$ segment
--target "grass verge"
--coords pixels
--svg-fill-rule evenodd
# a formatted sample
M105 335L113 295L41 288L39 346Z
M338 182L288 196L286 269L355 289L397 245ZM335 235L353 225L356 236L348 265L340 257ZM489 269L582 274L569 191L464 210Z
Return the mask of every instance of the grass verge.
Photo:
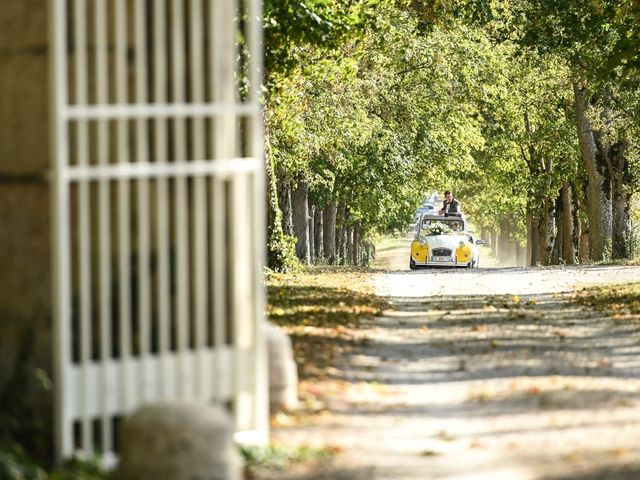
M631 284L592 287L583 290L578 293L578 299L582 304L590 306L600 311L608 312L612 314L613 318L622 319L637 317L640 315L640 283L633 283Z
M267 446L242 446L240 450L245 464L245 479L252 480L275 478L280 478L283 473L290 473L302 466L307 469L317 467L331 460L335 452L329 448L319 448L306 445L289 445L281 443L273 443Z
M353 387L340 376L340 366L348 363L349 353L364 341L357 334L364 321L381 313L388 305L375 295L370 281L374 272L367 268L325 267L311 267L294 273L271 273L267 274L268 306L267 312L269 320L283 329L291 338L300 380L298 391L301 408L288 414L280 412L272 417L272 427L281 428L327 421L331 415L328 404L338 393ZM255 479L288 478L286 474L292 471L314 471L319 468L329 468L336 454L341 450L339 446L327 445L311 447L303 445L293 446L272 445L264 449L243 451L250 477ZM279 472L285 477L279 477L272 472Z
M378 315L386 306L385 302L374 295L373 289L369 283L372 273L369 269L322 267L316 267L300 272L284 274L280 273L272 273L267 276L268 298L268 317L271 322L284 328L292 339L295 359L301 379L326 378L328 368L336 364L339 356L344 354L355 343L354 334L363 319Z

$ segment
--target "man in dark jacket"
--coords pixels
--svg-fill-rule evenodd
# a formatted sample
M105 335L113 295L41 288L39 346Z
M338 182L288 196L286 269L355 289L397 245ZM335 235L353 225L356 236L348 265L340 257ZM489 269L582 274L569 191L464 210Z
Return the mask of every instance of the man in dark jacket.
M460 212L459 207L459 203L452 195L451 191L445 191L445 199L443 203L443 206L439 213L444 215L455 214L459 214Z

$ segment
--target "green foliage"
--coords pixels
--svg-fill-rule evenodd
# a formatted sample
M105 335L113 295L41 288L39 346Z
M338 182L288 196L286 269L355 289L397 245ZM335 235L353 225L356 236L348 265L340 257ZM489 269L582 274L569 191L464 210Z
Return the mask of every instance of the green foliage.
M294 271L298 269L300 265L295 253L295 247L296 241L295 237L289 236L285 234L280 230L279 234L273 233L268 240L267 259L267 265L269 269L278 272L285 272Z
M17 353L13 371L0 390L0 444L18 445L31 456L41 462L46 463L51 461L51 448L47 439L50 432L50 419L41 413L52 407L52 381L47 372L33 367L33 357L36 346L36 336L32 326L25 326L16 345ZM24 398L30 398L31 402L25 402ZM36 406L37 401L42 402Z
M300 48L316 48L330 50L339 46L345 38L358 34L358 30L364 23L377 2L373 0L362 2L353 2L345 0L265 0L264 5L265 64L268 74L275 72L287 72L296 66L296 50Z
M28 457L23 448L16 444L11 443L0 448L0 479L5 480L107 480L111 478L109 473L102 468L97 458L86 460L81 460L77 459L68 463L63 467L54 471L47 473L43 467Z
M60 469L54 472L49 476L50 480L108 480L113 477L108 472L103 469L98 458L92 458L83 460L77 459L70 462Z
M8 447L0 448L0 479L7 480L47 480L46 472L37 465L28 460L22 449L16 445L11 445Z
M315 462L328 461L333 455L333 451L328 448L319 448L306 445L288 445L280 443L273 443L267 446L260 446L244 445L240 446L240 451L245 463L245 468L250 472L258 470L286 471L296 466Z
M268 78L269 90L265 120L270 136L270 158L294 178L303 178L310 184L314 201L321 205L330 199L347 203L351 222L360 222L366 237L405 228L423 192L452 188L477 226L491 228L506 222L515 226L515 238L522 240L526 236L525 220L528 214L540 215L545 201L553 201L564 182L579 186L585 176L577 141L573 85L580 81L594 93L589 117L604 142L623 142L627 162L625 182L635 192L640 176L640 87L638 43L630 40L639 30L640 9L636 1L553 1L453 0L445 2L433 0L379 1L375 3L320 0L297 5L303 33L290 24L281 36L289 43L269 47L286 59L283 68L273 68ZM282 0L266 11L269 18L293 11L294 4ZM306 12L317 12L314 20Z

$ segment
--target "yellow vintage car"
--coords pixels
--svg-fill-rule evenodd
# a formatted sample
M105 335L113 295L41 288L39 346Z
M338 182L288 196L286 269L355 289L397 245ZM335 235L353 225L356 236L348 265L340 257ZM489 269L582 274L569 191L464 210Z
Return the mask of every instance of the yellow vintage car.
M456 267L479 268L480 256L478 246L485 243L481 240L475 241L471 233L466 230L466 219L462 216L449 216L429 214L422 214L417 224L415 238L411 244L410 269L414 270L420 267L433 267L437 266L448 267Z

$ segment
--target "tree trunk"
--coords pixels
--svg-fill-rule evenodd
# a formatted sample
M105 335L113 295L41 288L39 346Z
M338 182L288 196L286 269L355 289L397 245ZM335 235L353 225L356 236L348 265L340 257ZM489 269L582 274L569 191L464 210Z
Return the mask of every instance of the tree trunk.
M555 201L548 197L544 197L542 212L540 219L539 229L540 239L540 248L539 252L540 258L540 263L543 265L550 265L551 255L554 247L555 237Z
M612 211L613 215L612 236L612 259L626 259L631 257L629 241L631 232L630 213L630 206L631 194L626 187L626 183L630 180L628 169L628 163L625 157L626 143L620 142L612 148L611 162L612 172L611 176L612 180Z
M574 231L576 232L574 236L575 246L579 263L585 263L590 260L589 253L589 233L588 216L586 200L588 185L586 178L575 190L576 195L574 195L575 199Z
M536 183L532 181L527 193L527 241L528 261L529 265L533 266L544 263L545 259L545 248L547 244L547 238L544 232L547 225L545 221L544 213L538 199L538 193L534 184ZM527 162L529 173L531 179L546 178L547 184L550 180L550 176L548 171L552 164L539 157L535 144L530 141L527 145L527 150L522 152ZM533 135L533 131L527 111L524 111L524 128L528 135Z
M342 264L346 263L345 247L346 241L346 230L345 226L347 213L347 208L345 204L341 202L338 208L337 217L337 263Z
M324 257L330 265L336 264L336 225L337 205L335 201L329 201L325 207L323 213L323 251Z
M537 264L542 265L548 265L548 256L546 250L548 246L547 237L547 221L545 217L544 208L540 215L538 219L537 226L538 244L539 248L538 255L539 255Z
M290 268L293 259L287 247L287 243L282 226L282 213L279 205L278 198L277 176L270 153L268 132L265 130L265 163L267 178L267 186L266 191L267 199L267 264L269 268L278 271L285 271Z
M562 210L561 219L558 225L562 224L563 235L562 250L562 260L567 265L576 265L574 235L574 224L572 206L573 206L572 195L572 190L569 182L564 182L562 189L561 200Z
M314 240L315 236L314 229L314 225L315 207L309 199L308 211L309 215L308 220L309 244L309 249L310 259L311 263L315 263L316 254L315 251L315 244Z
M346 239L345 244L345 264L350 265L354 265L353 254L354 251L353 246L353 228L350 226L345 226L345 235Z
M315 257L316 261L322 260L323 256L323 210L318 206L316 206L314 216L314 234L313 241L314 245Z
M491 237L490 242L491 252L493 256L493 257L497 259L498 250L497 249L497 239L498 233L496 228L494 227L491 231Z
M526 242L525 259L524 266L529 266L533 265L532 260L532 249L533 239L532 234L533 230L532 228L533 216L527 207L526 220Z
M359 224L360 223L356 222L353 228L353 252L352 256L354 265L359 265L360 255L360 244L361 240L360 235L360 229Z
M528 266L535 266L541 264L541 255L540 236L539 232L540 228L540 218L532 213L529 213L530 217L528 227L528 233L529 251Z
M573 245L574 256L576 263L580 263L579 251L581 232L580 212L581 208L581 199L584 192L580 189L580 185L575 182L571 188L572 213Z
M278 204L282 213L282 228L285 234L291 236L295 235L294 234L291 189L291 182L287 172L283 169L279 167L277 174L277 182Z
M363 260L363 265L365 266L369 265L372 259L373 250L372 249L372 243L368 242L367 242L365 246L365 256Z
M500 223L499 244L498 249L498 256L500 263L507 264L511 263L511 256L509 252L509 245L510 241L509 236L508 222L503 220Z
M292 197L293 225L296 238L296 255L305 264L310 264L309 234L308 223L309 216L308 213L308 184L301 179L292 193Z
M562 198L562 194L557 196L555 204L555 209L554 222L556 226L556 231L555 231L553 244L549 258L549 264L554 265L560 265L563 249L563 242L565 241L564 228L564 224L562 220L563 211Z
M537 220L531 211L527 211L526 225L527 233L527 266L534 266L538 260L538 244L539 238L537 234Z
M606 170L606 162L597 145L596 137L587 115L589 104L587 93L584 88L574 84L574 90L578 136L582 158L587 171L588 178L587 197L589 228L589 244L590 256L592 260L602 260L609 248L612 230L610 187Z
M522 246L519 241L515 241L516 257L516 266L526 266L526 247Z
M588 219L581 219L581 234L579 240L578 256L580 263L586 263L590 261L590 240Z

